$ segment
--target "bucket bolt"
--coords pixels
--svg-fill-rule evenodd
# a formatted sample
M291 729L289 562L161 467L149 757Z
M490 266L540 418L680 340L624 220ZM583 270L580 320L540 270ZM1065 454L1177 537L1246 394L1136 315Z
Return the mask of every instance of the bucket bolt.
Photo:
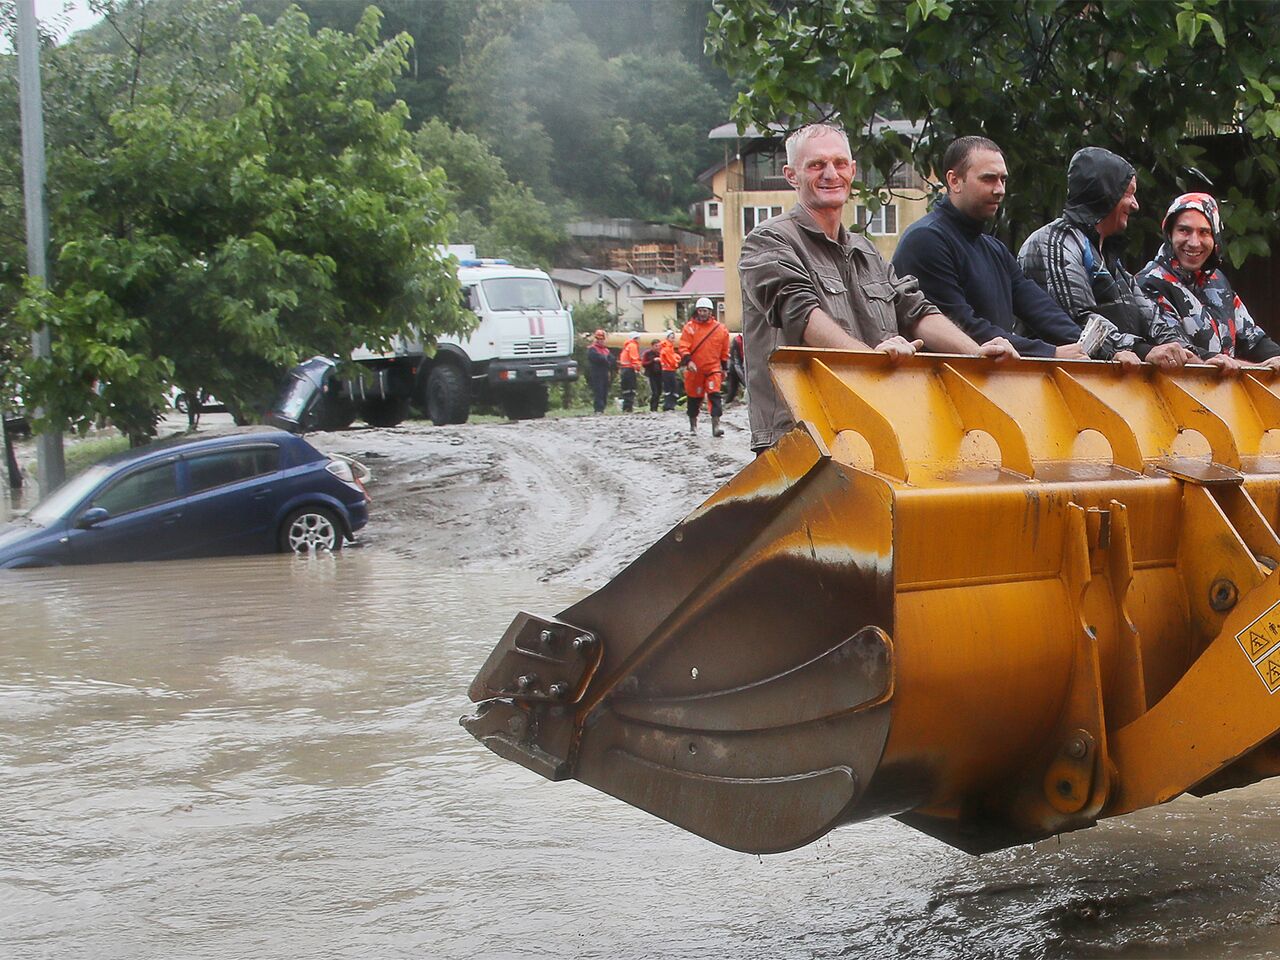
M1215 581L1210 588L1209 600L1211 608L1217 612L1224 612L1234 607L1238 598L1238 591L1236 586L1231 580L1223 578Z
M515 682L515 687L518 692L524 693L530 691L535 684L537 679L535 675L531 674L518 676Z

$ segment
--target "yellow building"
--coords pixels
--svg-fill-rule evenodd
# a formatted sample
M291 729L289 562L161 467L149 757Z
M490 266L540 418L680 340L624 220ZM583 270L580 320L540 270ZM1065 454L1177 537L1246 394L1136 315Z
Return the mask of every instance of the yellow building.
M732 122L713 129L708 138L725 141L725 160L701 174L698 179L708 185L714 196L702 204L702 222L720 228L723 240L724 271L724 298L722 318L731 330L741 330L742 310L737 265L744 239L756 224L788 210L795 202L795 194L782 175L785 162L784 129L779 125L764 133L750 126L740 135ZM872 182L870 186L891 192L888 201L875 214L855 195L846 207L844 221L848 228L862 226L885 258L891 257L902 232L927 212L930 195L929 187L916 172L905 166L892 174L887 183ZM885 121L885 125L910 131L905 123Z

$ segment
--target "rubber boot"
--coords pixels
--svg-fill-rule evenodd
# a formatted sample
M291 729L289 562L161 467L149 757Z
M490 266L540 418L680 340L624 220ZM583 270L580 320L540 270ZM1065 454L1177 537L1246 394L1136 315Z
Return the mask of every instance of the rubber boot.
M724 430L719 426L720 418L713 416L711 420L712 430L712 437L722 437L724 434Z
M696 434L697 430L697 415L695 414L689 417L690 429L690 434Z

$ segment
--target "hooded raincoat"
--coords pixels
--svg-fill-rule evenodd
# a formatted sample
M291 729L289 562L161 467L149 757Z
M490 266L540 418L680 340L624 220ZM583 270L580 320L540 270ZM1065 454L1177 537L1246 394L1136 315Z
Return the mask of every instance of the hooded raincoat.
M1117 155L1100 147L1085 147L1073 156L1068 169L1068 193L1062 216L1029 235L1018 255L1024 274L1037 283L1082 327L1095 315L1100 315L1113 326L1101 355L1106 358L1122 350L1131 350L1144 360L1153 345L1177 340L1169 331L1155 332L1156 310L1121 263L1122 235L1114 235L1101 242L1095 225L1109 215L1124 196L1135 173L1133 166Z
M1137 276L1141 288L1158 306L1157 324L1162 331L1176 338L1203 359L1222 354L1250 361L1261 362L1280 355L1280 345L1270 339L1253 319L1221 269L1221 223L1216 200L1205 193L1189 193L1174 199L1161 225L1166 239L1156 256ZM1196 210L1207 219L1213 231L1214 249L1199 270L1191 271L1183 268L1177 260L1170 241L1175 220L1186 210Z

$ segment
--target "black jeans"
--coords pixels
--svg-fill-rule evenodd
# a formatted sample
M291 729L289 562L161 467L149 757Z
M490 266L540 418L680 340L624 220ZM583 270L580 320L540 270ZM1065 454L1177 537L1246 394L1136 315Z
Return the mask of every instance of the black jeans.
M677 396L676 392L677 388L677 372L672 370L664 370L661 375L662 379L663 399L663 411L670 411L675 409Z
M663 375L660 371L658 374L646 373L650 389L649 408L651 412L657 412L662 391Z
M631 368L622 368L620 375L620 393L623 403L622 409L625 413L633 411L637 380L637 372Z

